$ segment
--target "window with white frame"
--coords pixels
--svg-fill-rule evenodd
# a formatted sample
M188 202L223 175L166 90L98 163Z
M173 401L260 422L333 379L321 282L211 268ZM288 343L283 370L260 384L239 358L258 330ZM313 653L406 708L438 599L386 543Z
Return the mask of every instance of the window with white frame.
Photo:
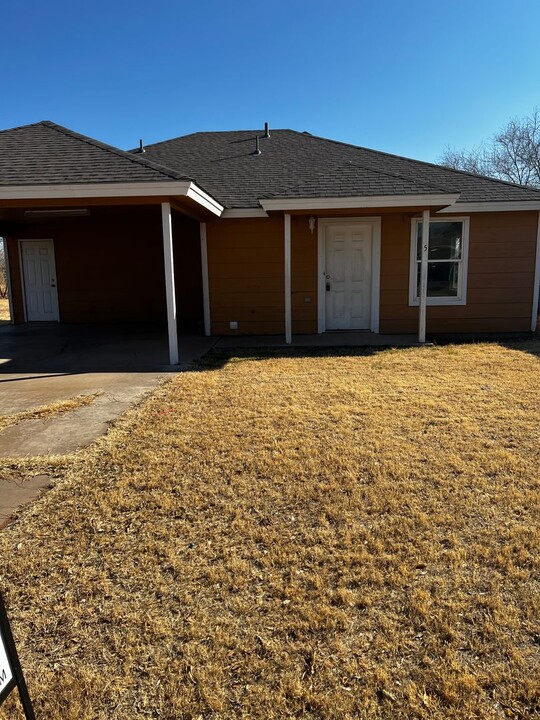
M469 218L449 218L447 219L430 219L428 258L427 305L466 305ZM410 294L410 305L419 304L419 297L423 224L421 219L412 219L411 240Z

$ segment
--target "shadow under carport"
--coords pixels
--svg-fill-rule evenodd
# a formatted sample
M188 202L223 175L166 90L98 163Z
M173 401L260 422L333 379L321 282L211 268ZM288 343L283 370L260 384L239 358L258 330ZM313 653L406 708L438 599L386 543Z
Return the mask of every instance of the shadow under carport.
M69 374L106 372L153 373L162 371L171 372L196 360L213 346L215 339L192 335L179 335L180 367L171 367L168 362L168 345L166 328L159 324L125 324L104 325L48 323L27 323L0 328L0 382L7 380L6 375L29 373L50 374Z

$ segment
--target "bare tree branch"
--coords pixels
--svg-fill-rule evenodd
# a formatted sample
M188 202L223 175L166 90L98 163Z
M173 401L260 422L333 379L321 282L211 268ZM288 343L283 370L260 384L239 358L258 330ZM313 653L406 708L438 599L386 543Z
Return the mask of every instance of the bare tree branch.
M0 236L0 299L7 298L7 272L4 241Z
M519 184L540 187L540 109L536 108L530 116L520 119L513 119L482 146L470 150L446 148L438 161L445 166L477 174L489 176Z

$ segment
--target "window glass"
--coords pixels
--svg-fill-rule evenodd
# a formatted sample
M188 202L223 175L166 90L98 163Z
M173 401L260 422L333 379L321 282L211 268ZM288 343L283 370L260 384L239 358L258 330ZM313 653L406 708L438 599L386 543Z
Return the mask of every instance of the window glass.
M430 231L428 255L428 260L454 260L461 259L462 255L462 243L463 225L461 221L449 222L434 222L430 223ZM417 259L421 260L422 223L419 223L417 234Z
M439 262L437 263L428 263L428 272L427 297L457 297L458 293L459 263L453 262ZM417 297L420 293L420 279L421 265L417 262Z

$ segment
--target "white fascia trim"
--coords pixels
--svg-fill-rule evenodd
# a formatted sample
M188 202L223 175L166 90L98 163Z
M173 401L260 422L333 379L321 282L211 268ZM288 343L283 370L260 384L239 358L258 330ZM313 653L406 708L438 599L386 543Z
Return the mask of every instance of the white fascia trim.
M493 202L471 203L459 203L452 207L447 207L437 211L437 214L459 213L464 212L500 212L515 211L540 210L540 201L522 201L518 202Z
M315 198L293 199L263 199L259 200L265 211L278 210L302 210L372 208L379 207L394 207L451 205L457 201L459 194L426 194L412 195L403 195L365 196L357 196L338 198Z
M540 211L538 214L537 240L536 247L536 259L534 281L531 324L531 331L535 332L537 328L539 296L540 290Z
M195 201L219 217L224 212L224 207L194 183L190 182L186 193L186 196Z
M266 211L260 208L240 208L236 209L225 209L221 215L221 218L225 219L244 218L256 218L269 217Z
M122 197L187 196L218 216L223 212L223 207L194 183L190 181L180 181L160 182L156 181L143 183L95 183L52 185L28 185L0 187L0 200L7 200L56 199Z

